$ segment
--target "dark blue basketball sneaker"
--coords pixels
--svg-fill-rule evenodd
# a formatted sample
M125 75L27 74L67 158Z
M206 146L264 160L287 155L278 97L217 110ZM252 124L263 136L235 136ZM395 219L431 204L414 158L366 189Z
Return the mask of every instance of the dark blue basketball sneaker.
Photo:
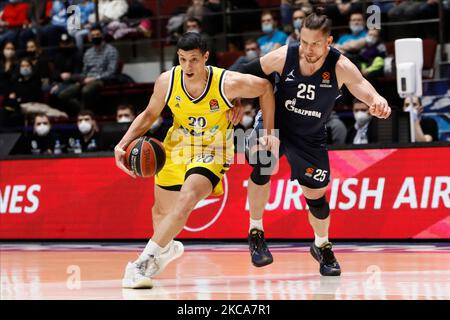
M264 232L255 228L250 230L248 238L249 248L251 256L252 264L257 267L262 267L272 263L273 259L272 255L268 248L264 238Z
M314 241L310 248L310 252L313 257L320 263L320 274L323 276L339 276L341 273L341 269L339 264L336 259L332 250L332 244L328 242L320 248L316 246Z

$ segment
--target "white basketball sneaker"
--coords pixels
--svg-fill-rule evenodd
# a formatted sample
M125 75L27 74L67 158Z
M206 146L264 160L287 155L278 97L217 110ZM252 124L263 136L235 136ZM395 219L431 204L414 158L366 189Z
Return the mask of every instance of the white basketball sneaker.
M160 255L156 257L149 254L148 259L139 261L131 262L127 264L124 277L122 280L122 288L143 289L151 289L153 286L152 278L161 273L169 263L182 255L184 251L184 247L182 243L174 240L167 250L160 253Z
M154 272L159 268L157 260L154 256L149 256L148 259L140 261L130 262L127 264L124 277L122 280L122 288L143 289L151 289L153 286L153 282L151 278Z
M157 260L159 267L152 276L152 277L156 276L161 273L170 262L180 257L184 252L184 248L183 244L179 241L173 241L172 243L166 251L160 253L160 254L157 258Z

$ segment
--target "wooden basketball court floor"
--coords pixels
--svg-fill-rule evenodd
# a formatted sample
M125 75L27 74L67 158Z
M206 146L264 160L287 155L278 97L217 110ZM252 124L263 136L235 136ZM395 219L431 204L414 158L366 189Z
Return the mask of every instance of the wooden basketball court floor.
M207 300L222 299L256 300L357 299L431 299L450 300L450 243L386 244L335 243L335 252L343 271L341 277L321 277L318 272L318 264L309 254L309 243L269 243L275 259L274 263L261 269L251 266L246 244L214 243L209 244L185 243L185 252L183 256L170 264L164 272L154 280L154 288L141 290L121 289L121 280L127 261L134 260L143 248L143 244L117 243L9 243L0 243L1 299L96 299Z

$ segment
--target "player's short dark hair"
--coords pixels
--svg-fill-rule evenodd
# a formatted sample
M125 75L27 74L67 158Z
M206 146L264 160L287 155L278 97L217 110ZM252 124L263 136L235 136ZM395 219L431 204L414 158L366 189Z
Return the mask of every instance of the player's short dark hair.
M82 116L89 116L94 120L95 120L95 116L93 112L93 111L87 109L83 109L85 110L80 111L77 116L77 117Z
M313 30L318 30L322 31L323 34L327 35L327 36L331 34L331 20L325 15L317 15L316 13L312 13L306 17L303 23L302 27Z
M203 54L207 52L207 44L205 40L199 33L191 32L187 32L181 36L177 43L177 50L180 49L185 51L196 50L194 49L199 49L202 53Z

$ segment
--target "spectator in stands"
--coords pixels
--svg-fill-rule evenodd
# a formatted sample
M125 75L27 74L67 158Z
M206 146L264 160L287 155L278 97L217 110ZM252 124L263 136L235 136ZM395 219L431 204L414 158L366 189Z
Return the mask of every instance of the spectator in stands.
M49 66L49 61L47 57L43 52L40 46L38 41L35 39L29 39L26 44L26 55L30 60L33 66L33 70L36 75L42 80L43 88L46 92L49 86L49 79L50 75Z
M57 47L60 37L62 33L67 32L67 22L68 14L67 10L68 6L73 2L71 1L57 0L53 0L51 18L50 23L44 26L40 30L40 43L45 47L50 47L49 50L50 56L52 56L54 52L53 48Z
M422 3L422 4L419 10L419 17L423 19L429 19L438 17L439 9L439 0L427 0L426 2ZM448 6L448 1L447 4Z
M334 1L330 0L321 0L323 7L323 13L326 15L332 20L334 25L344 25L348 21L349 15L355 12L362 12L363 8L361 0L338 0Z
M135 0L128 0L128 10L126 15L126 19L127 18L132 20L145 18L152 17L154 14L151 9L151 5L152 5L151 1Z
M384 59L386 56L386 48L384 44L380 40L380 29L370 29L366 37L366 45L362 49L360 53L357 58L358 64L362 74L370 81L376 77L382 76L384 73Z
M66 89L76 83L82 70L82 56L75 46L73 39L65 32L61 37L58 50L56 53L55 58L52 64L52 75L51 73L52 86L50 91L51 97L55 99L57 105L61 104L61 101L66 101L66 105L60 105L60 108L66 112L72 117L76 116L80 110L77 101L73 102L72 100L65 99Z
M22 58L19 63L19 73L13 74L10 86L4 98L3 105L0 109L0 126L13 127L23 125L24 119L21 108L21 104L29 102L42 102L41 80L33 73L33 69L30 60L26 58Z
M186 14L187 18L194 18L198 19L203 26L204 32L211 36L215 35L221 31L222 23L221 19L222 19L221 15L219 14L222 9L220 2L220 0L211 0L207 1L201 0L192 0L192 4L187 10Z
M413 112L413 117L415 132L415 138L416 142L425 142L438 141L438 127L436 122L432 118L422 117L423 108L421 100L419 97L409 97L404 100L403 111L408 112Z
M244 48L245 52L245 56L242 56L237 59L228 69L232 71L238 71L242 65L246 64L254 59L259 58L261 54L261 51L257 41L253 38L252 38L245 40L245 46Z
M284 32L277 30L277 23L273 15L270 11L263 11L261 18L261 24L262 32L265 34L258 38L258 43L261 49L261 55L263 56L268 53L286 44L287 36Z
M12 101L10 102L19 104L29 102L41 102L43 98L41 88L41 80L38 74L34 72L33 66L29 58L21 58L19 65L19 73L14 76L13 77L12 83L9 94L9 99Z
M26 153L35 155L50 154L61 154L63 151L63 147L60 139L56 134L51 131L51 123L49 117L44 113L38 113L34 115L33 122L33 131L32 135L28 137L26 145Z
M306 13L301 9L297 9L293 12L292 19L293 23L292 21L293 30L292 32L287 39L286 44L288 44L293 41L299 42L300 40L300 31L304 18L306 18Z
M98 7L99 21L96 21L95 14L96 13L92 13L89 18L89 22L92 24L97 23L106 24L112 21L118 21L127 13L128 9L128 4L126 0L98 0Z
M113 21L109 23L106 27L106 32L115 40L120 39L126 37L130 35L133 37L141 36L146 37L151 37L152 29L152 24L150 19L142 19L138 26L132 26L133 23L127 22Z
M382 0L374 0L373 3L375 5L380 8L382 14L386 14L394 7L395 3L395 0L394 2Z
M74 136L69 138L68 143L68 151L72 153L79 153L100 151L101 144L100 139L99 129L95 119L94 113L92 111L85 109L78 114L77 119L78 133Z
M353 103L353 112L355 120L355 124L348 130L346 139L348 144L359 144L376 143L378 139L377 134L377 129L376 124L377 118L372 117L369 112L369 107L363 102L359 100L355 99Z
M282 24L284 32L291 34L294 31L292 27L293 25L293 14L297 10L301 10L307 15L313 12L313 8L309 0L281 0L280 7L281 24ZM298 8L293 11L293 8Z
M337 112L333 111L332 112L326 123L327 133L327 144L330 145L341 145L345 144L346 140L347 130L344 123L342 121L336 113Z
M408 0L398 0L394 1L394 5L388 12L388 16L390 20L401 20L403 21L408 20L412 20L418 17L420 11L424 1Z
M5 41L11 41L18 45L18 49L23 49L27 40L34 37L34 33L30 28L30 21L28 16L29 8L29 3L23 2L14 3L13 1L9 1L11 2L5 5L2 11L0 11L0 46L4 45Z
M111 45L104 42L102 28L98 25L94 25L90 31L90 39L93 45L84 55L83 60L83 70L79 82L68 87L65 91L62 97L64 105L77 102L76 98L81 90L81 106L79 102L78 111L84 108L95 109L98 96L98 92L105 83L114 81L116 74L119 56L117 49Z
M133 106L129 104L122 104L117 107L116 114L116 119L117 123L131 123L136 117L136 113Z
M253 104L255 101L255 99L242 99L241 103L244 107L244 114L240 122L236 127L239 128L239 127L245 130L250 129L253 124L255 119L256 113L256 109Z
M52 12L52 7L53 5L52 0L29 0L30 5L29 12L29 17L31 24L31 28L35 30L40 29L50 21Z
M88 36L91 25L88 20L90 15L95 14L95 3L91 0L84 0L77 5L80 11L79 21L81 25L77 26L71 23L67 27L67 31L70 36L74 37L77 48L83 53L85 38Z
M346 54L358 54L362 48L366 45L366 41L367 31L365 28L365 21L364 17L362 13L353 13L350 17L349 27L351 31L351 34L346 34L341 36L335 44L335 48Z
M2 49L2 53L0 59L0 96L4 96L8 91L11 85L12 78L13 72L15 72L17 62L16 61L16 52L14 43L10 41L5 43Z

